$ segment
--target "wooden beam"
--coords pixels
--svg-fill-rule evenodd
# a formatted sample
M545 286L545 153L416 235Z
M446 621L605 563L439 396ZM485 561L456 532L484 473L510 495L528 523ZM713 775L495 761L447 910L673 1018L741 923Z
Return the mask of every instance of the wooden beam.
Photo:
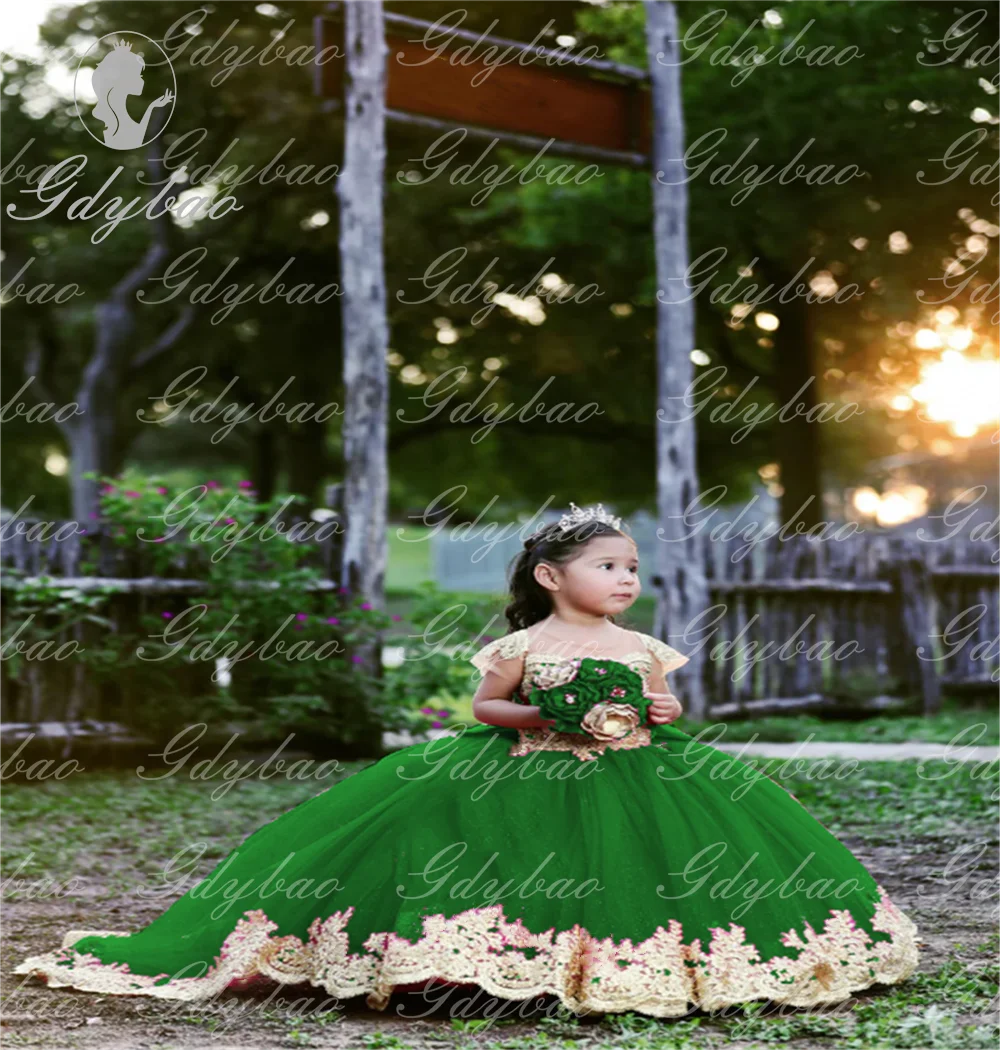
M433 24L399 16L387 16L386 113L400 123L417 121L408 118L426 118L443 123L429 126L445 130L462 126L534 151L552 139L551 152L568 155L588 155L627 164L646 164L650 142L650 101L645 70L592 59L578 65L545 66L542 61L558 53L536 48L529 61L491 66L472 52L455 60L455 47L472 39L488 46L522 48L527 58L528 44L454 31L448 48L403 33L431 28ZM342 99L343 57L316 67L315 93L326 99ZM343 56L342 27L336 18L317 17L313 25L319 50L337 47ZM599 152L577 154L576 147Z
M344 462L343 513L346 528L342 553L341 580L352 596L364 597L375 609L384 610L387 554L389 381L387 358L389 335L385 280L383 203L385 156L385 48L381 0L351 0L346 7L344 165L337 187L340 224L339 242L343 296L341 308L345 413L341 430ZM366 706L362 723L354 728L354 741L366 754L379 755L382 751L382 729L371 708ZM380 638L356 644L352 658L372 679L381 675Z
M385 12L384 19L386 26L397 31L397 35L414 32L426 34L428 30L440 26L439 31L447 35L454 47L454 41L482 45L488 49L520 52L516 61L520 64L555 64L569 71L582 71L582 75L589 76L599 74L645 83L649 80L648 72L641 68L608 60L593 58L577 61L567 61L568 55L567 50L557 50L493 35L471 31L438 23L434 23L393 12ZM327 6L331 14L335 15L340 3L332 3Z
M0 590L13 591L26 587L51 586L74 589L86 593L100 593L106 591L125 594L160 595L195 595L209 592L213 587L207 580L152 577L123 578L107 577L63 577L41 576L17 577L4 576L0 581ZM280 582L268 580L236 580L232 585L236 591L275 590L283 586ZM304 590L320 592L332 592L338 590L340 582L333 580L316 580L303 583Z
M695 307L684 278L688 267L687 178L684 168L684 137L678 19L675 5L667 0L645 0L647 54L652 76L654 135L652 176L653 223L657 286L657 373L656 482L658 521L657 571L663 582L657 593L653 635L684 652L687 627L697 622L710 605L703 534L686 526L684 515L699 491L696 451L695 413L678 411L695 377L691 354L694 347ZM691 652L689 663L672 673L691 719L706 718L705 653L698 645Z
M528 153L536 154L544 151L544 155L558 155L619 165L644 168L648 167L649 157L642 153L582 145L557 139L545 139L496 129L482 128L410 114L395 110L388 110L386 114L388 122L399 125L415 125L441 132L459 129L465 130L469 137L487 140L495 140Z

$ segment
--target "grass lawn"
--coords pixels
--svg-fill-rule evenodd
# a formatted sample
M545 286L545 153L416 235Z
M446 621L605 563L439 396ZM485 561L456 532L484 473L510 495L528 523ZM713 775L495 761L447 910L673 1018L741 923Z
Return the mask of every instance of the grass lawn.
M808 769L780 781L863 862L901 908L917 922L924 945L919 971L904 985L870 989L829 1010L768 1010L762 1002L714 1016L704 1012L668 1021L627 1014L578 1019L550 1006L528 1020L515 1003L500 1019L468 1007L468 993L447 997L433 1013L396 998L385 1013L370 1011L357 999L328 1008L321 992L310 1000L301 989L263 1003L230 992L204 1005L56 991L7 976L4 1045L71 1048L140 1047L156 1050L220 1047L455 1048L459 1050L539 1050L543 1048L681 1050L791 1046L796 1050L996 1047L995 1004L997 989L997 871L996 780L969 766L906 761L874 763L840 776L821 776ZM162 780L142 780L130 772L79 774L69 780L5 786L3 967L7 974L25 954L56 946L66 928L136 929L151 922L185 887L149 894L170 858L193 842L207 845L191 878L199 878L257 827L363 767L359 762L322 781L246 780L224 792L225 782L189 778L182 769ZM72 886L72 892L40 895L29 888L46 877Z
M385 586L387 590L402 592L411 591L421 583L433 579L430 546L430 540L433 530L427 527L408 525L390 525L388 529L388 556Z

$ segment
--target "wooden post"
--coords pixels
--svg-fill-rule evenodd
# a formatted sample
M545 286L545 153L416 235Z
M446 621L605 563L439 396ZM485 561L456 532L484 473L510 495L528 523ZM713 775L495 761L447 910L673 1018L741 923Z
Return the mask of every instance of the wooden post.
M345 404L343 431L346 534L343 553L342 583L380 608L384 606L384 575L387 556L387 486L388 342L383 237L383 205L385 150L385 52L381 0L350 0L345 5L345 99L344 168L339 181L341 275L343 291L343 341Z
M340 252L343 295L342 317L345 401L343 429L345 535L343 539L341 584L379 609L384 609L384 578L387 559L387 493L388 339L383 238L383 205L385 150L385 46L381 0L350 0L345 5L345 102L344 167L339 180ZM377 678L381 672L380 644L360 646L354 654L362 668ZM360 731L358 741L369 754L381 754L381 730L373 718Z
M689 655L690 662L674 674L690 718L702 721L707 716L703 672L705 651L685 646L684 632L688 624L707 608L708 596L702 537L682 522L681 516L698 491L695 423L692 410L685 406L684 395L693 380L694 300L683 278L688 264L686 171L683 164L684 138L677 11L672 0L644 0L648 57L652 92L653 132L652 141L654 230L658 291L657 330L658 411L657 416L657 482L659 527L658 572L664 581L658 592L654 634Z
M940 683L932 641L933 627L931 582L929 569L924 559L909 549L905 541L899 545L894 565L904 643L903 655L913 668L912 676L920 691L924 716L936 714L940 709Z

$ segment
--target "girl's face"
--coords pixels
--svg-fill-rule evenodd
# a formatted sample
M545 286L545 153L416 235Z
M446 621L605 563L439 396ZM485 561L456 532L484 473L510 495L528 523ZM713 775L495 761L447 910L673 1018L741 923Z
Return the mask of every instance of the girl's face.
M624 535L596 537L584 545L572 560L560 566L543 563L536 567L536 578L551 591L556 602L561 598L580 610L599 615L614 615L622 612L633 604L641 590L637 549L633 541Z

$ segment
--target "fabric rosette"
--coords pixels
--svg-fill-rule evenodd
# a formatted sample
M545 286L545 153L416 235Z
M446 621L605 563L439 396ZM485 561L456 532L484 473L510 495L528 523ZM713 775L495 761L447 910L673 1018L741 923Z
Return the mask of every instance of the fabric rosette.
M585 658L580 660L575 675L571 680L547 689L536 688L530 693L529 702L539 707L542 717L554 720L556 732L584 732L601 740L619 739L645 723L650 702L643 694L643 684L639 674L620 662L606 659Z
M594 705L581 720L580 728L596 739L602 741L609 741L625 737L632 733L640 724L637 708L627 704L602 702Z

